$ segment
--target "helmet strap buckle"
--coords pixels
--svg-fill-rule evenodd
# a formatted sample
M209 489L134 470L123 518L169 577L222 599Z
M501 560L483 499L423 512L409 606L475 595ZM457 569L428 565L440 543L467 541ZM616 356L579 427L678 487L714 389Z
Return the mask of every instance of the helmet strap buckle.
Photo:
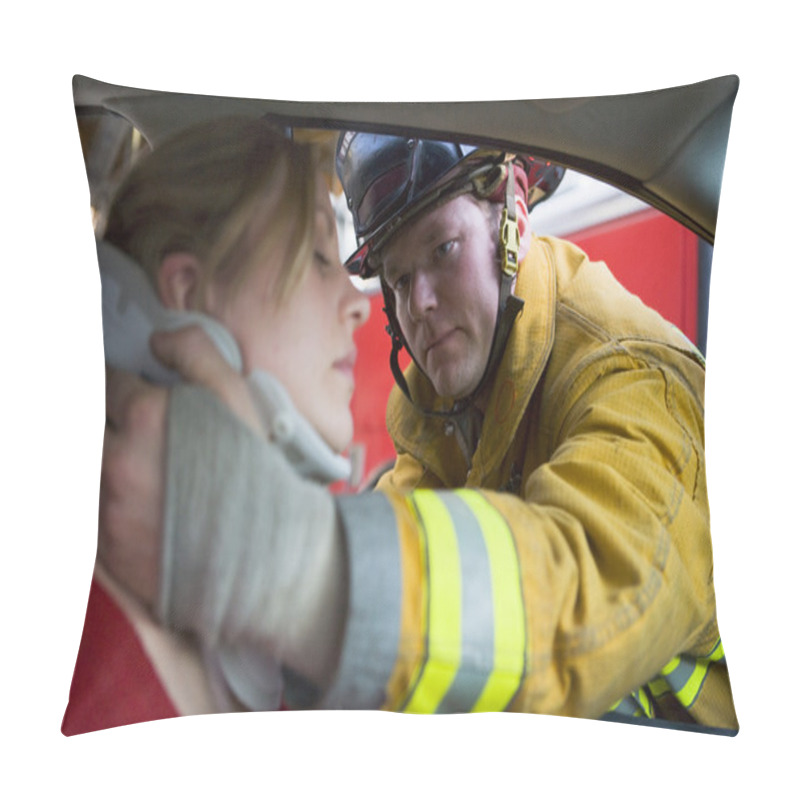
M502 211L499 241L500 245L501 267L502 271L505 275L512 276L517 274L519 263L520 237L518 224L516 218L509 218L508 210L507 208Z
M504 275L511 277L516 275L519 265L520 235L518 223L516 216L516 185L513 161L508 161L506 165L506 178L505 207L502 213L499 238L501 261L501 268Z

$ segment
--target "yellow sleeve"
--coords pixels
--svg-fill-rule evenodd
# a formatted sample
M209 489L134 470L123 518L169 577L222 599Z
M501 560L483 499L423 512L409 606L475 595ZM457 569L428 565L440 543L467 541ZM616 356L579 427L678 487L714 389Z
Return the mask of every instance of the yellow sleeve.
M370 598L361 598L354 579L354 615L392 612L392 627L372 640L392 643L384 648L379 706L412 712L511 710L590 717L610 715L659 716L718 729L737 729L715 614L707 498L702 457L702 409L690 386L664 365L633 364L628 353L620 364L609 358L570 380L540 436L550 436L548 460L525 472L520 495L474 489L443 490L414 458L404 453L372 499L373 518L351 523L393 542L391 558L383 558L375 547L368 561L381 578ZM350 498L345 520L364 498ZM351 559L358 559L359 545L350 544ZM358 672L357 659L342 666Z

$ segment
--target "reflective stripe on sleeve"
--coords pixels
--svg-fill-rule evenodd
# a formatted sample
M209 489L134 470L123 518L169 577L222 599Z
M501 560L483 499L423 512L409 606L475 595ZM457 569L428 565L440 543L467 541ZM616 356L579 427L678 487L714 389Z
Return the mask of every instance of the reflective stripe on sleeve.
M414 680L414 688L403 710L413 713L434 713L454 679L461 659L461 569L456 532L443 502L431 491L417 491L410 502L415 512L421 536L420 541L424 556L425 582L425 634L428 646L426 658Z
M609 709L609 714L614 713L626 716L639 717L645 717L649 719L653 719L655 715L653 702L645 686L624 697Z
M420 490L409 496L418 522L427 582L424 610L428 646L425 659L410 687L404 710L413 713L502 710L507 707L518 690L525 668L525 621L518 560L511 532L503 517L477 491L439 492Z
M500 513L477 492L459 491L458 495L468 504L479 520L490 560L494 615L494 666L483 692L473 711L501 710L508 706L518 689L525 671L525 658L526 642L525 617L519 561L511 530Z
M707 657L694 658L686 655L676 656L667 663L658 676L639 689L619 701L609 709L609 713L615 713L629 716L654 718L655 712L651 697L659 698L669 694L673 695L685 709L689 709L698 698L711 663L724 661L724 653L720 639Z
M696 700L699 695L712 662L722 662L724 658L724 650L719 639L711 651L706 657L694 658L684 655L674 658L663 668L659 676L649 683L652 691L657 697L669 692L675 696L684 708L689 709Z

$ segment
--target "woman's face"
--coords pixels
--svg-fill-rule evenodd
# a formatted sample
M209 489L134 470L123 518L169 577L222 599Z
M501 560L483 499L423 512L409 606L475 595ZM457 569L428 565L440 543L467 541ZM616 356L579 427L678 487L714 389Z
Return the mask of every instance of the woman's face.
M301 281L286 299L279 303L275 297L275 280L285 261L282 252L276 252L271 260L253 266L237 288L233 297L226 300L211 287L208 299L208 311L226 325L237 340L242 351L245 373L258 369L268 371L282 382L297 408L335 451L340 452L349 445L354 432L350 403L354 388L354 368L356 356L354 333L368 319L370 307L368 298L354 287L339 259L335 218L324 181L320 177L317 188L313 261Z

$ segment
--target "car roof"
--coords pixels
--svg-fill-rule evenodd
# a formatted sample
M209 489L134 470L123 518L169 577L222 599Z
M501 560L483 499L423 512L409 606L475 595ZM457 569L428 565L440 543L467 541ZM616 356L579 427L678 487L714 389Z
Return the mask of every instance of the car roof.
M218 116L233 114L270 117L278 124L305 128L356 129L447 139L531 153L611 184L663 211L713 245L722 178L733 105L739 85L738 76L730 75L682 86L641 93L590 97L441 103L305 102L200 95L159 91L114 85L76 74L72 81L76 112L103 111L123 116L153 145L183 126Z

